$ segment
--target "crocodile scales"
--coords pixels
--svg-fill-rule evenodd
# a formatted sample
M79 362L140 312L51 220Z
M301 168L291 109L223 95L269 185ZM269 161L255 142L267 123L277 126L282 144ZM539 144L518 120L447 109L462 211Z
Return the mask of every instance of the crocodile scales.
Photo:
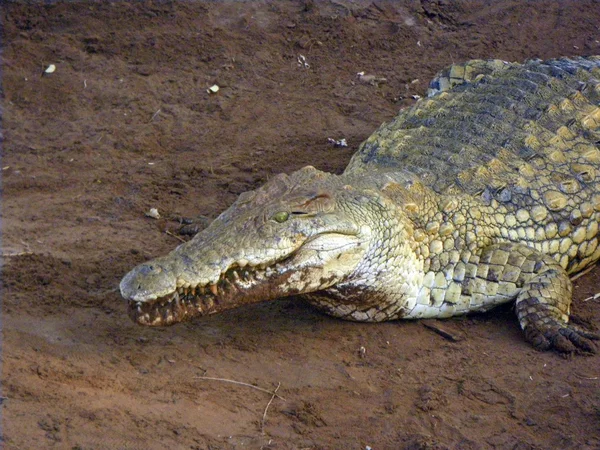
M331 315L350 320L375 322L396 319L441 318L489 309L504 302L516 301L515 311L527 340L540 350L595 352L597 336L569 322L572 285L569 277L599 260L600 182L600 57L544 60L533 60L520 64L494 60L475 60L449 67L431 81L429 95L382 126L360 146L344 173L338 176L308 166L289 175L279 175L255 191L244 193L206 229L167 255L137 266L122 279L120 287L132 320L144 325L167 325L246 304L297 294Z

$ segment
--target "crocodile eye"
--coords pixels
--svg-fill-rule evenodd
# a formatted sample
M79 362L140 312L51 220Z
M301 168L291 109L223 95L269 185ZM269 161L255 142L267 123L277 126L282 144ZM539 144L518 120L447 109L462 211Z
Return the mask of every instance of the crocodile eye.
M282 223L288 220L289 216L289 213L284 211L282 211L277 213L272 216L272 219L279 223Z

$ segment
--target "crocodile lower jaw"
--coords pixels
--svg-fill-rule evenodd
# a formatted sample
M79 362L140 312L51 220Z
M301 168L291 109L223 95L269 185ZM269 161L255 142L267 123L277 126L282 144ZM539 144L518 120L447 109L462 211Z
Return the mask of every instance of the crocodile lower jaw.
M208 294L194 295L190 289L179 288L175 293L159 298L151 302L137 302L133 300L128 300L128 314L133 321L141 325L150 326L168 326L179 322L186 321L194 317L210 314L214 310L217 303L217 297L211 293Z
M231 267L221 275L217 282L203 286L195 286L179 287L176 291L153 300L144 301L128 300L128 314L133 321L141 325L150 326L168 326L197 317L212 314L236 306L230 299L237 297L244 297L244 303L251 303L258 300L253 300L252 290L262 284L280 268L279 263L271 267L264 268L256 266L244 268L237 266Z

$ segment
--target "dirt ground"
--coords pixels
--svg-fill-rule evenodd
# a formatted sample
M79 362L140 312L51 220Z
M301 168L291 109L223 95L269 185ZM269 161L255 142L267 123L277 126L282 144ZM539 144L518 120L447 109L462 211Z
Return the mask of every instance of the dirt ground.
M437 323L460 339L451 343L419 322L371 324L348 323L325 316L293 297L163 329L142 328L131 323L117 288L121 277L134 265L175 248L176 217L202 214L214 218L242 192L258 187L273 174L293 171L308 164L339 174L362 140L425 92L429 78L448 64L474 58L524 59L600 54L600 3L596 1L409 1L317 0L311 1L163 2L9 2L2 9L2 331L2 431L5 449L245 449L600 449L600 356L564 359L554 353L538 353L524 341L511 307ZM599 269L576 281L574 313L593 330L600 325L600 300L584 300L598 292ZM388 80L378 85L361 83L356 76L360 70ZM225 378L258 386L268 391L199 377ZM165 219L153 220L143 214L155 206ZM326 139L347 139L348 148L334 148ZM40 75L49 64L56 64L55 73ZM222 87L216 95L206 93L213 83Z

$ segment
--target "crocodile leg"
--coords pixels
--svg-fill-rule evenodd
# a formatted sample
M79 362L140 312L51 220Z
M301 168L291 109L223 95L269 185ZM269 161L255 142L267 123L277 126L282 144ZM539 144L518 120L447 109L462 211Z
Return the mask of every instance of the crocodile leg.
M595 334L587 332L568 322L571 302L572 284L567 273L561 265L551 257L523 244L503 243L486 247L477 261L471 261L477 264L477 277L470 280L473 284L467 286L471 292L476 284L497 285L497 295L510 298L516 298L516 311L521 327L524 331L526 339L539 350L547 350L551 348L563 352L570 352L581 350L594 353L597 348L592 341L600 338ZM495 287L489 291L496 291Z
M561 352L573 352L579 350L596 353L596 346L591 340L599 340L600 336L586 331L573 324L568 323L571 302L572 284L565 270L553 259L540 253L534 252L527 257L526 264L534 264L535 273L530 279L526 281L517 297L515 309L521 326L525 333L525 337L536 349L543 350L554 349Z

